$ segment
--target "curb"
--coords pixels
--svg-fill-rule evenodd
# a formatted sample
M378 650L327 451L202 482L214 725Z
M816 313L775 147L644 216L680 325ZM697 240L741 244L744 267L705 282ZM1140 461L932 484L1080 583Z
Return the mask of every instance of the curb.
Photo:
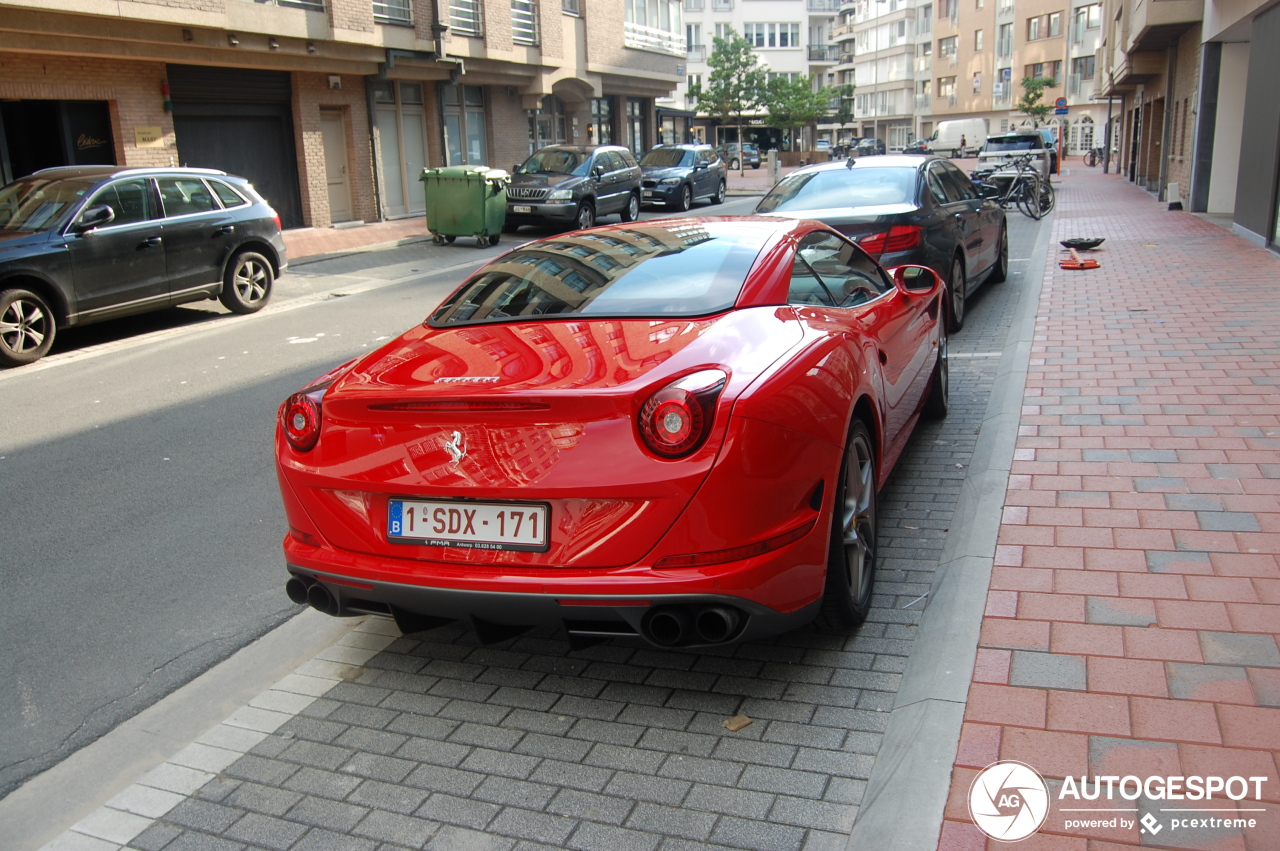
M431 241L430 235L406 238L320 254L308 255L297 258L289 257L289 268L352 255L390 249L418 243Z
M922 619L846 850L874 848L896 851L933 851L937 850L971 680L1014 450L1052 227L1041 227L1026 271L1016 315L1009 334L978 439Z

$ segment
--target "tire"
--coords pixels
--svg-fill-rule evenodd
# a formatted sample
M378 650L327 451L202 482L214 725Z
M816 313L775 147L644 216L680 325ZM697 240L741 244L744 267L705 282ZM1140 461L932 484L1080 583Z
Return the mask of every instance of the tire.
M1040 185L1039 202L1039 206L1041 217L1052 211L1056 204L1056 192L1050 180L1044 180Z
M444 237L439 234L432 234L432 243L435 245L440 245L444 244Z
M877 531L876 458L869 431L862 421L855 418L852 423L837 481L821 617L828 627L847 629L861 624L869 613L875 572Z
M946 417L949 409L949 361L948 334L945 323L939 323L938 355L930 381L929 392L923 411L924 416L930 419L939 420Z
M220 301L231 312L244 315L254 313L266 305L271 296L274 280L274 271L272 265L262 254L252 251L243 251L234 255L226 270Z
M753 169L758 169L761 167L761 163L757 163L752 164Z
M1097 155L1096 150L1090 149L1084 157L1085 163L1088 167L1096 167L1097 163Z
M739 170L741 167L741 163L739 159L732 159L729 164L729 168L732 170Z
M453 244L456 240L456 235L445 235L444 239L446 243Z
M640 201L638 193L632 193L629 195L628 202L620 214L620 218L623 223L628 223L636 221L640 212Z
M1009 265L1009 255L1007 225L1002 225L1001 230L999 252L997 262L987 280L992 283L1001 283L1007 280Z
M693 194L690 186L687 184L681 187L680 195L676 203L676 211L683 212L687 211L691 208L693 200Z
M726 198L727 192L726 182L722 180L719 181L717 190L711 199L711 203L717 205L722 204Z
M588 201L583 201L580 206L577 213L576 222L574 229L587 229L595 225L595 207Z
M956 333L962 329L965 321L967 294L967 281L965 277L965 267L960 257L956 256L952 262L951 271L947 283L948 291L950 295L950 308L948 312L949 332Z
M496 233L488 235L488 246L495 246L499 243L501 238L501 234Z
M1023 185L1017 201L1019 210L1025 215L1035 220L1039 220L1042 216L1039 200L1040 190L1040 179L1038 175L1026 180Z
M54 340L57 328L56 319L49 306L41 296L27 289L15 288L0 291L0 366L9 367L20 366L34 362L48 353Z

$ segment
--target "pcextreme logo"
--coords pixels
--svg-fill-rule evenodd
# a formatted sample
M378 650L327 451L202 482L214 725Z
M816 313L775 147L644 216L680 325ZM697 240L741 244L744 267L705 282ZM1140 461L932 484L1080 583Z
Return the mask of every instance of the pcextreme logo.
M1154 836L1167 828L1173 832L1253 829L1266 808L1246 805L1263 801L1263 786L1270 782L1270 777L1171 776L1142 778L1131 776L1066 777L1060 784L1057 797L1062 831L1071 836L1092 829L1139 829L1139 833ZM1049 814L1051 797L1047 783L1036 770L1020 762L1005 760L991 764L974 778L968 800L970 814L978 828L994 840L1016 843L1043 828ZM1146 813L1139 818L1138 799L1144 800ZM1178 806L1183 801L1205 802L1195 807ZM1230 806L1214 807L1216 801Z
M975 778L971 786L968 800L971 817L980 829L993 839L1009 842L1021 840L1036 832L1048 816L1050 798L1048 788L1041 775L1029 766L1017 761L999 761L982 770Z

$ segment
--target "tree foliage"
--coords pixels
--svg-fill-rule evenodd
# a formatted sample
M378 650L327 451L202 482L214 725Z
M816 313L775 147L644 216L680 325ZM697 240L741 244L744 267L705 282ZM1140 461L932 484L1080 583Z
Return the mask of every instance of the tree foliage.
M738 129L738 140L742 141L741 128L744 114L763 104L766 97L766 74L759 64L750 42L739 35L730 26L723 37L714 37L713 51L707 62L710 69L704 84L691 85L688 97L696 102L698 111L727 123L734 122Z
M1038 127L1040 122L1046 119L1052 108L1050 104L1043 102L1045 89L1056 85L1056 81L1051 78L1029 76L1020 81L1023 92L1017 104L1018 110L1032 119L1033 127Z
M838 90L829 86L814 90L812 76L807 76L794 82L781 75L767 82L765 104L767 112L765 123L780 130L791 132L793 143L798 129L817 121L831 112L831 102L838 94Z

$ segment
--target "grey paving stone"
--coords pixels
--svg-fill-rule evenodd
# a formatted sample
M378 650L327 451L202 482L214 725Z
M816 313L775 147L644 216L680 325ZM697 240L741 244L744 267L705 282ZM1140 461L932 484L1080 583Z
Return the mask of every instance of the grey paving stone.
M710 756L721 737L687 732L659 729L650 729L641 737L638 748L656 750L670 753L687 754L706 757Z
M723 676L717 681L716 691L722 694L739 698L740 700L773 701L781 700L786 692L788 683L778 680L766 680L755 677L739 677Z
M406 735L390 732L353 727L341 734L333 743L338 746L362 751L388 755L395 753L408 739Z
M1280 651L1273 637L1268 635L1201 631L1199 637L1203 655L1206 663L1210 664L1233 665L1257 667L1280 667Z
M205 784L195 793L195 797L204 800L216 802L222 802L245 781L238 780L220 775L216 776Z
M344 802L312 797L305 797L286 813L286 817L298 822L338 832L347 833L367 814L368 808Z
M607 684L604 680L549 673L535 686L536 690L548 692L564 696L574 696L586 699L596 698Z
M794 745L754 741L723 737L718 742L713 754L715 758L750 764L758 764L768 766L785 767L790 765L798 751Z
M685 798L694 784L684 781L625 772L618 772L613 775L604 788L606 793L625 799L639 801L647 801L677 807Z
M248 813L226 831L225 836L277 851L284 851L294 844L307 830L307 826L260 813Z
M782 721L773 721L768 724L764 737L764 741L791 745L838 749L842 745L845 735L844 731L836 728L813 725L794 724Z
M365 818L353 830L358 835L393 843L412 848L421 848L440 826L432 821L380 810L371 810Z
M548 759L541 763L530 777L530 780L569 788L596 791L602 790L614 774L610 769Z
M358 778L335 772L303 767L285 782L284 787L308 795L313 795L333 799L342 799L362 781Z
M249 749L247 753L268 758L273 758L277 756L294 742L294 735L286 733L282 735L270 735Z
M373 780L366 780L347 797L348 802L373 808L406 814L414 813L428 796L428 791L398 783L389 783Z
M577 823L571 819L509 807L501 812L488 828L488 832L520 839L527 839L561 848Z
M829 777L825 774L781 768L749 765L737 783L740 788L785 795L798 796L814 799L822 799Z
M438 717L425 717L421 715L407 712L399 715L386 726L387 731L404 734L411 737L436 740L443 740L449 737L462 722Z
M857 689L896 693L901 683L901 676L896 673L890 673L861 670L836 670L832 677L831 685Z
M546 692L542 692L529 688L519 688L507 686L501 686L489 697L489 702L497 705L545 712L551 708L558 698L553 694Z
M712 712L728 717L735 715L742 701L742 697L732 694L718 694L678 689L673 691L666 701L666 706L675 709L685 709L697 712Z
M426 738L411 738L395 752L393 756L417 762L454 767L461 763L471 751L470 746Z
M396 691L380 704L380 708L400 712L413 713L420 716L434 716L448 704L449 699L430 695L410 692ZM404 716L400 716L386 725L386 729L395 732L407 732L397 725L403 722Z
M638 773L656 773L666 758L666 754L662 752L607 744L596 744L584 760L589 765Z
M835 776L852 777L868 779L875 758L869 755L837 752L802 747L791 767L796 770L828 774Z
M438 717L463 722L471 722L495 726L499 725L512 710L508 707L491 705L456 699L451 701L437 713Z
M683 755L670 755L659 770L661 776L729 786L734 785L744 770L743 764Z
M756 821L750 821L733 817L724 817L717 824L711 837L712 841L721 843L731 847L756 851L798 851L804 839L805 833L802 829Z
M514 747L522 738L525 734L521 731L513 729L466 722L459 725L448 738L451 742L465 745L486 747L503 750L508 750Z
M742 703L739 709L741 713L755 719L786 721L798 723L805 723L814 718L815 707L811 704L790 701L776 700L762 700L748 699Z
M813 796L801 797L792 797L779 795L769 816L772 822L847 834L851 830L857 809L847 805L814 800Z
M588 822L584 822L577 829L567 843L567 847L579 851L654 851L662 837L656 835Z
M478 831L452 826L444 826L426 846L427 851L508 851L516 845L515 840L488 835Z
M483 704L497 690L498 686L490 683L442 678L428 690L430 695L450 699L459 699Z
M459 767L472 771L522 779L527 778L539 764L539 758L530 756L481 748L475 748Z
M477 682L494 684L503 687L532 690L541 682L545 675L539 671L521 670L513 670L509 668L488 668L477 678Z
M479 830L483 830L493 819L501 809L499 805L441 793L434 793L419 809L415 815L439 822Z
M1090 623L1135 626L1147 626L1156 622L1155 614L1147 615L1127 611L1117 605L1118 600L1114 598L1089 596L1086 600L1086 620Z
M485 666L478 664L471 664L445 659L433 659L420 670L420 674L464 681L472 681L483 672Z
M594 742L599 742L630 746L635 745L646 730L644 726L635 724L625 724L614 722L604 722L591 719L582 719L574 724L568 735L573 738Z
M269 815L281 816L297 803L303 796L299 793L279 788L248 782L244 782L223 800L226 805Z
M343 772L375 780L397 783L404 780L418 765L411 761L378 754L358 753L339 769Z
M1010 674L1010 685L1073 690L1084 690L1086 686L1086 670L1084 657L1071 655L1018 650L1013 652Z
M824 795L824 800L834 803L858 805L863 801L868 781L844 777L831 777Z
M377 843L372 840L351 836L346 833L320 829L311 829L291 851L375 851Z
M129 846L140 851L160 851L183 832L181 828L160 822L155 822L130 841Z
M328 720L350 725L360 726L375 729L385 728L399 713L389 709L352 703L341 703L326 716Z
M852 708L858 705L859 691L848 688L807 684L791 683L787 687L784 697L791 701L821 705Z
M469 796L485 778L485 774L445 767L425 765L415 769L403 782L415 787L462 796Z
M642 704L652 706L663 706L672 693L672 688L624 682L608 683L601 693L600 698L604 700L610 700L633 704Z
M617 717L617 721L648 727L656 727L674 730L683 730L693 718L694 713L687 710L660 707L627 705Z
M550 758L571 762L580 762L593 746L588 742L570 739L560 736L551 736L535 733L525 734L514 751L525 755Z
M579 721L570 717L547 712L514 709L503 719L502 726L522 730L559 736L564 736Z
M810 830L807 835L801 851L845 851L848 841L848 836L843 833L831 833L820 831Z
M339 701L348 704L362 704L368 706L376 706L390 694L390 690L360 685L349 682L343 682L336 685L325 694L326 699Z
M694 840L706 840L710 835L718 816L717 814L649 803L639 803L626 823L628 827L665 836L671 836Z
M184 832L165 847L165 851L241 851L247 847L243 843L206 834Z
M473 793L471 797L498 804L516 807L528 810L542 810L557 792L556 786L504 777L489 776Z
M268 785L277 786L281 784L293 773L299 769L297 765L277 760L268 759L247 754L239 759L222 772L228 776L240 779L258 782Z
M164 815L164 821L184 827L200 830L213 834L221 833L245 814L244 810L228 807L216 803L189 798L176 806Z
M1213 511L1198 511L1196 513L1200 528L1205 531L1252 532L1261 531L1257 518L1253 513L1243 512Z
M774 795L742 789L699 783L689 791L683 803L685 808L718 814L727 814L752 819L764 819L773 804Z
M642 683L651 672L647 667L608 661L593 661L583 670L583 676L604 681L609 684L618 683L626 683L637 684Z
M570 789L561 789L545 808L547 812L587 820L621 826L635 806L635 802L621 798Z
M348 728L348 725L322 719L318 719L301 716L295 716L279 728L278 733L291 733L298 739L329 743Z
M292 762L323 769L336 769L353 756L357 750L306 740L296 740L278 756L281 761Z

